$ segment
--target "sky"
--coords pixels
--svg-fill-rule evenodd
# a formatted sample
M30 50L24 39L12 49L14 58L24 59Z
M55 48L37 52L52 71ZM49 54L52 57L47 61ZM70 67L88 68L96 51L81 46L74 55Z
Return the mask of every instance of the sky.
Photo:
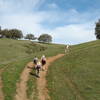
M46 33L51 35L53 38L53 43L68 44L77 44L86 42L94 40L96 40L94 33L95 33L95 23L97 22L100 17L100 0L0 0L0 25L2 28L3 29L7 28L9 29L16 28L22 30L22 31L24 34L25 35L29 33L31 33L38 37L42 34Z

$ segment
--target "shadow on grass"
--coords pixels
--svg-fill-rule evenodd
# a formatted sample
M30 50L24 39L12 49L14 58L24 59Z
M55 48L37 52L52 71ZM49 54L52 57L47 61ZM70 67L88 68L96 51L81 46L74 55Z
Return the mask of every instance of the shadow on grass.
M30 72L30 75L37 77L35 78L41 78L37 75L35 74L37 73ZM28 66L26 67L33 70L37 70L33 67Z
M30 75L35 76L33 77L39 78L39 76L34 73L30 72Z

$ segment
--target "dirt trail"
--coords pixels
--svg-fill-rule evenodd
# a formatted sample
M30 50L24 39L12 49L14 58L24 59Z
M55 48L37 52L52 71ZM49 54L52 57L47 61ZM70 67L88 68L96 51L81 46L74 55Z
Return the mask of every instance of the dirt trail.
M33 65L32 61L31 63L30 61L26 66L22 73L20 77L20 81L21 82L17 83L17 87L16 92L17 92L15 96L15 100L29 100L27 96L26 89L27 91L27 82L29 79L29 73L31 72ZM40 74L41 77L38 79L37 80L37 87L39 95L38 99L39 97L39 100L46 100L46 98L49 98L48 94L48 90L46 88L46 79L45 79L47 71L41 71ZM47 60L46 69L48 69L48 67L50 64L51 63L57 59L65 55L63 54L59 54L59 55L52 57L48 58Z
M50 100L50 98L48 94L48 89L46 88L47 86L46 76L48 68L49 65L56 60L64 56L64 54L60 54L56 56L50 57L47 59L47 63L45 67L46 67L46 71L41 71L40 74L40 78L37 79L37 83L38 97L39 100ZM23 71L20 78L21 81L18 83L17 84L17 88L16 93L17 91L15 98L15 100L28 100L26 91L27 89L27 82L29 78L29 74L31 71L32 66L33 68L33 63L31 62L29 62ZM69 86L72 90L75 95L77 96L76 99L83 100L85 99L80 95L80 93L75 85L70 79L66 77L66 80ZM2 90L2 85L3 87L1 79L1 74L0 76L0 100L4 100L4 96ZM2 72L1 70L0 73Z
M1 68L0 73L0 100L4 100L4 95L2 90L3 86L2 81L1 74L3 71Z
M46 76L48 68L49 65L56 60L64 56L64 54L59 54L56 56L50 57L47 59L47 63L45 67L46 67L46 71L41 71L40 74L40 78L37 79L37 85L38 95L38 99L41 100L50 100L50 96L49 98L47 87L46 89L47 85Z
M33 63L31 62L29 62L23 71L20 78L20 82L18 83L17 84L17 88L16 93L17 91L15 98L15 100L28 100L26 91L27 89L27 82L29 78L29 74L31 71L32 66L33 68ZM28 69L28 67L29 67L29 68Z

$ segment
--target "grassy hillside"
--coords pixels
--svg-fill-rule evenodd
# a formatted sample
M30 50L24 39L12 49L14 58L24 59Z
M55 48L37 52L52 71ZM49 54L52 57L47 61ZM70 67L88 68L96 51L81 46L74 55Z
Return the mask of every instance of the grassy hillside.
M15 61L18 59L22 59L33 54L34 52L38 51L42 51L46 49L46 47L44 46L38 45L40 44L33 43L29 41L19 40L4 39L0 39L0 64L6 64L10 62ZM37 49L37 50L34 49L38 48Z
M57 54L59 53L63 53L64 51L64 45L50 44L39 43L35 43L28 41L18 40L4 39L0 39L0 72L2 69L2 73L0 73L0 74L2 77L3 86L3 90L5 98L5 100L13 100L14 98L14 96L16 92L16 83L19 81L20 75L23 70L25 66L28 62L33 60L33 59L36 54L39 58L43 55L41 54L45 54L48 58L48 56L52 56ZM32 76L30 76L30 80L28 82L28 91L27 89L29 98L33 91L35 91L36 93L35 79L34 80ZM29 92L30 89L31 92ZM33 85L34 82L34 87Z
M72 47L70 53L65 56L54 63L49 67L48 76L47 74L48 85L49 93L51 97L51 100L100 100L100 40L96 40L98 41L95 41L78 45Z

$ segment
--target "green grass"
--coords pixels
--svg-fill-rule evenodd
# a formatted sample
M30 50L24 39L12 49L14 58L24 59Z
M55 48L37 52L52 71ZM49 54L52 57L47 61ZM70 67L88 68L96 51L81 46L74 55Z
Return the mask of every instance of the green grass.
M27 41L20 41L8 39L0 39L0 63L4 63L8 62L12 60L12 62L14 58L15 59L25 56L23 57L27 56L27 53L25 53L25 49L28 49L23 46L24 45L27 43L29 43L29 41L25 42Z
M48 56L52 56L58 54L58 53L62 53L64 51L63 48L64 50L64 45L51 44L37 43L32 42L28 41L15 40L7 39L0 39L0 69L3 69L3 71L1 75L2 77L3 87L3 91L5 96L5 100L13 100L16 92L16 83L20 81L20 79L19 81L20 75L23 70L25 66L28 62L33 60L34 56L36 55L40 58L44 53L48 58ZM30 75L30 78L27 85L28 86L28 90L27 91L28 97L33 99L33 97L32 95L35 95L36 96L36 94L33 94L37 92L36 87L35 81L36 83L36 81L34 77ZM37 98L35 97L34 97L35 100ZM34 82L34 86L33 84Z
M2 74L3 88L4 93L5 97L5 100L13 100L14 94L15 96L16 88L16 84L19 80L20 74L24 68L26 64L26 62L27 64L30 59L25 59L23 60L14 62L9 64L9 67L5 69L3 73Z
M100 40L96 40L98 41L95 41L78 45L72 47L70 52L69 53L69 54L58 60L49 67L48 75L47 76L48 84L49 94L51 98L51 100L80 100L80 98L78 98L78 94L79 95L85 100L100 100L100 65ZM71 86L72 85L74 86Z
M99 62L100 56L100 40L96 41L73 46L72 47L70 50L69 54L58 60L54 63L53 63L49 69L47 77L48 83L49 95L50 93L51 100L79 100L78 96L76 95L80 95L84 100L100 100L100 94L99 96L100 88L100 60ZM33 60L33 59L36 54L39 58L44 54L48 57L56 55L60 53L64 53L64 45L55 44L41 43L33 43L29 41L16 40L6 39L0 39L0 69L4 69L3 73L2 71L3 91L5 96L5 100L13 100L16 92L16 83L19 82L20 75L23 70L25 66L28 62ZM30 99L31 100L38 100L37 98L36 79L34 76L30 75L29 80L27 83L28 88L27 90L27 94ZM73 86L69 85L72 84ZM69 83L68 81L69 79Z

